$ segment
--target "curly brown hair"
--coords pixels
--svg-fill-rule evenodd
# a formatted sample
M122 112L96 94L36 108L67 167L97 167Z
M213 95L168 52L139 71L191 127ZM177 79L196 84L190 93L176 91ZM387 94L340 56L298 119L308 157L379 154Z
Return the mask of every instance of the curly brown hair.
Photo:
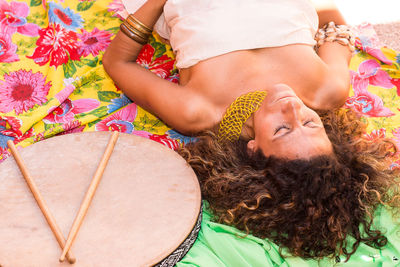
M395 145L388 139L382 139L377 142L371 142L362 137L367 126L351 111L342 110L320 114L334 151L333 155L322 155L306 159L289 160L271 156L267 158L260 151L252 155L248 156L245 139L234 143L218 143L214 133L208 132L200 136L198 142L186 146L179 151L196 172L201 185L203 198L208 201L209 206L217 221L230 225L261 238L268 238L282 247L286 247L292 255L308 258L345 255L349 259L362 241L377 248L384 246L388 241L381 231L372 229L374 210L382 204L395 208L399 206L399 182L396 171L389 168L387 158L395 152ZM355 238L355 243L349 245L347 239L348 234Z

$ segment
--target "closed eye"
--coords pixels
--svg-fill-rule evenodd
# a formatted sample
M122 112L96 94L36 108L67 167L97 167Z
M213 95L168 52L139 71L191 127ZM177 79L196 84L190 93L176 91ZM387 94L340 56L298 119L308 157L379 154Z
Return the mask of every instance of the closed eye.
M308 119L310 120L306 120L303 124L303 126L306 126L312 128L317 128L321 126L312 119ZM285 129L290 130L290 126L284 124L277 126L274 130L274 135L278 134L281 130Z
M303 124L303 126L307 126L312 128L319 127L319 124L317 123L312 119L308 120Z
M281 125L277 127L276 127L274 131L274 135L276 135L280 130L285 129L291 129L287 126L285 125Z

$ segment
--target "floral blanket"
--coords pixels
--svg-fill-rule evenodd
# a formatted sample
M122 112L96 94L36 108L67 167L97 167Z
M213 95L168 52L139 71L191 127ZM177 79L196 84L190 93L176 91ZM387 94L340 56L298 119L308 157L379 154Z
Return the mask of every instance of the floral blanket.
M158 119L128 99L114 84L102 68L102 55L119 28L122 16L126 13L120 0L54 0L50 1L34 0L10 1L0 0L0 162L8 156L6 141L11 140L20 148L56 135L86 131L106 131L117 130L121 132L139 135L159 142L173 149L192 140L171 129ZM370 25L362 25L354 29L358 32L357 45L358 49L351 62L352 92L344 107L353 109L371 123L365 137L372 140L387 136L392 137L400 145L400 54L382 45ZM174 56L170 47L162 43L160 38L155 33L143 48L137 62L161 77L173 82L178 82L179 76L174 64ZM397 166L395 159L392 163Z

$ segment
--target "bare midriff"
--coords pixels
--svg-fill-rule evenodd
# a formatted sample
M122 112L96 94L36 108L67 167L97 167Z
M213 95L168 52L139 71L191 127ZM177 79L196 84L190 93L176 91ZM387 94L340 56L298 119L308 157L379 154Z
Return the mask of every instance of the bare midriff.
M295 44L280 47L235 51L208 59L200 62L190 68L180 69L180 84L189 90L193 90L200 94L212 103L222 114L225 110L237 97L250 91L263 90L268 91L273 85L281 83L288 84L307 105L307 92L322 86L327 73L325 65L310 45Z

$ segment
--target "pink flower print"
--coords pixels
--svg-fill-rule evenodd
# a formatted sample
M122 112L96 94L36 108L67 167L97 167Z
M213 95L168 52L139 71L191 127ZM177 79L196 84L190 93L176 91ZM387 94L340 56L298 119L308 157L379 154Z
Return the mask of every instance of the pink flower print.
M95 129L98 131L117 131L125 133L132 133L134 129L132 122L133 122L137 114L137 109L136 104L132 103L111 115L106 118L98 123L96 125Z
M152 134L146 131L139 130L135 130L131 133L133 134L141 137L147 138L151 138L150 137Z
M381 46L375 47L369 45L367 40L363 40L363 38L361 37L357 37L355 42L355 46L359 49L374 57L379 60L388 65L392 65L393 64L391 60L387 58L384 54L380 49Z
M29 129L28 131L23 134L22 133L20 129L22 125L22 123L20 119L14 117L4 116L0 118L0 147L6 148L8 144L6 144L8 140L12 140L15 144L20 142L25 139L30 137L33 136L33 128Z
M370 134L364 134L363 137L367 140L373 142L382 139L386 137L386 129L384 128L380 128L382 129L376 129L372 130Z
M38 142L44 140L45 138L44 133L42 132L37 134L36 134L33 139L34 142Z
M384 107L382 99L366 90L362 91L355 91L355 95L347 99L345 104L347 107L352 109L359 114L363 116L372 117L389 117L395 115L389 108Z
M22 135L22 133L20 130L22 123L21 119L15 117L7 116L0 116L0 133L4 135L16 137L17 136Z
M20 119L13 117L5 116L1 117L0 115L0 147L6 148L7 146L7 141L12 140L13 140L19 136L22 136L22 131L21 133L20 129L22 125Z
M90 33L83 29L82 30L82 34L77 35L81 41L77 44L79 47L78 51L81 56L85 57L92 53L93 57L98 55L100 51L104 51L108 46L111 41L111 39L110 39L112 35L111 33L107 31L103 31L96 28L94 28L94 30Z
M62 125L62 126L65 132L66 131L70 131L81 126L81 122L79 121L73 121L66 123Z
M68 85L62 90L58 92L55 96L59 101L61 103L65 101L71 94L75 89L75 86L71 84L69 85Z
M150 139L160 143L170 148L171 149L175 150L179 148L179 144L178 141L170 138L169 139L167 134L162 135L158 135L154 134L150 136Z
M376 58L384 63L388 65L392 65L393 64L391 60L386 57L381 50L377 48L365 47L364 50L366 53Z
M16 115L18 115L25 111L26 112L37 104L40 105L47 101L47 95L51 86L51 82L46 83L45 78L40 72L34 73L32 71L18 70L18 71L9 73L4 75L5 81L0 81L0 112L6 113L15 110Z
M75 32L67 30L58 24L50 24L48 27L39 31L40 38L36 42L37 46L32 56L26 56L29 58L33 59L38 65L42 66L50 61L50 66L54 66L57 68L60 64L65 64L70 60L79 60L80 56L77 50L77 35Z
M14 143L18 143L24 140L33 136L34 132L33 128L30 128L29 130L25 132L22 136L17 136L17 137L14 141Z
M372 59L371 60L367 60L363 62L359 65L358 72L351 71L351 82L355 91L362 91L366 90L369 84L386 88L392 88L393 86L390 76L384 71L380 69L380 64Z
M37 36L38 34L39 26L35 24L31 23L27 23L26 18L29 13L29 8L26 3L22 2L13 1L9 4L4 0L0 0L0 24L5 27L9 29L11 34L18 32L21 34L31 36Z
M78 133L83 132L83 131L86 126L87 125L84 125L68 130L62 133L65 133L63 134Z
M60 106L50 108L49 110L49 114L47 116L43 118L43 121L48 124L59 123L66 123L73 120L75 115L72 111L73 109L72 101L70 99L67 99L63 102L62 102Z
M10 152L6 149L8 148L2 148L0 145L0 163L4 161L10 154Z
M77 78L65 78L63 82L65 87L55 95L55 98L61 103L65 101L72 93L75 89L75 87L73 83L77 80L79 80L79 77L75 77Z
M397 91L396 91L398 96L400 96L400 79L396 78L392 78L391 81L392 84L396 87Z
M73 121L76 114L86 112L92 110L96 108L100 105L99 101L95 99L80 99L72 101L67 98L61 105L55 108L53 107L51 108L49 114L42 120L46 123L67 123Z
M354 32L356 37L355 46L360 50L364 51L368 54L373 56L386 64L391 65L392 61L387 58L382 52L382 51L379 49L385 45L380 41L378 36L372 25L369 23L363 23L356 26L352 27L352 31Z
M118 17L122 20L123 20L128 16L128 12L126 10L122 1L120 0L113 0L113 2L108 5L108 12L112 12L114 13L113 16L117 16Z
M56 135L63 135L72 133L76 133L83 132L83 131L86 126L87 125L81 125L81 122L77 121L72 121L67 123L66 123L62 125L64 132L60 132L60 133Z
M162 55L162 56L155 59L153 59L155 50L151 45L147 44L145 44L138 56L136 62L141 65L147 69L148 69L160 77L165 79L166 77L170 76L170 73L173 68L174 62L174 60L166 55Z
M11 39L11 35L5 30L3 25L0 24L0 62L3 62L8 63L18 61L19 59L18 55L16 54L17 46L18 45L13 44Z

